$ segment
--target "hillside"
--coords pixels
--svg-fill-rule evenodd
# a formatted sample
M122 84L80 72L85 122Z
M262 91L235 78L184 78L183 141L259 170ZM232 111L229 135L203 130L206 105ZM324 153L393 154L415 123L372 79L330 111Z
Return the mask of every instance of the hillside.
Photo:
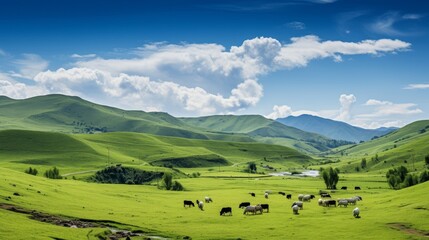
M394 166L404 165L411 171L424 169L424 160L425 156L429 155L429 149L428 145L429 141L429 120L422 120L410 124L403 127L382 137L363 143L346 147L341 147L337 149L337 153L341 153L344 157L344 162L350 162L349 164L342 166L350 170L360 165L361 160L364 158L367 160L368 166L367 170L378 170L382 169L386 170Z
M15 100L5 97L0 97L0 129L17 129L32 130L51 131L69 133L82 133L115 132L119 131L148 133L158 135L179 137L201 139L213 139L235 141L254 141L248 137L243 135L239 135L216 133L210 133L196 130L174 117L166 113L158 112L149 113L141 111L127 111L111 107L100 105L86 101L78 97L74 97L61 95L46 95L20 100Z
M297 128L304 131L315 133L325 136L332 139L343 140L354 142L366 141L370 140L375 137L384 135L395 130L395 128L363 129L365 128L356 127L340 121L336 121L329 119L319 117L305 114L298 116L289 116L285 118L280 118L275 120L285 125Z
M294 148L304 152L308 152L316 154L351 142L333 140L325 137L318 134L306 132L293 127L290 127L273 120L267 119L259 115L243 115L239 116L229 115L219 115L217 116L212 116L193 118L179 118L184 122L190 125L199 127L208 131L239 133L250 135L259 141L274 144L279 144Z
M76 134L72 135L59 133L16 130L2 130L0 134L0 165L22 171L31 166L36 168L40 171L55 166L60 167L65 173L70 172L100 169L112 164L124 164L142 167L154 168L165 164L180 167L217 167L250 162L268 162L282 166L298 166L312 162L311 158L292 149L282 146L257 143L243 143L207 140L202 140L160 136L138 133L127 133L121 132L93 134Z

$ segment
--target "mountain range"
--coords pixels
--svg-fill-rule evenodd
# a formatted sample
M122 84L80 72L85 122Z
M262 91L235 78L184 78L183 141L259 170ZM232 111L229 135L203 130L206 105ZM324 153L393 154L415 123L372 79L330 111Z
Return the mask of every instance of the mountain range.
M358 142L371 140L371 139L385 135L397 129L398 128L386 128L384 127L376 129L366 129L350 125L344 122L323 118L316 116L304 114L299 116L289 116L285 118L280 118L276 120L285 125L293 127L300 129L304 131L315 133L325 136L332 139L349 141L354 142Z

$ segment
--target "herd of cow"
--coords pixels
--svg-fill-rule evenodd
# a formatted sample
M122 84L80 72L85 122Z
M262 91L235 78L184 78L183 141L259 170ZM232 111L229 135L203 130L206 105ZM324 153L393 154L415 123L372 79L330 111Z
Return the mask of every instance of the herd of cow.
M321 197L318 201L318 206L328 207L335 206L333 207L342 206L346 207L349 205L356 205L356 201L363 201L362 197L358 196L347 198L340 199L336 200L332 199L330 194L326 192L321 190L319 193ZM256 214L262 214L264 210L269 213L269 204L259 204L253 205L249 202L241 202L238 207L240 208L244 208L243 214L251 213ZM294 201L291 206L293 214L299 214L298 211L303 209L304 202L309 202L316 197L315 195L305 194L298 194L298 201ZM205 197L204 201L196 200L196 203L200 210L204 211L204 202L207 203L214 202L210 197ZM220 216L225 215L232 215L232 207L223 207L220 211ZM195 207L194 201L189 200L184 200L184 207ZM360 209L356 207L352 212L354 217L359 218ZM292 199L292 195L281 192L277 193L284 196L288 199ZM265 191L263 196L267 199L272 192L270 191ZM253 192L248 193L253 197L257 195ZM346 190L348 187L343 187L340 189ZM360 187L355 187L355 190L360 190Z

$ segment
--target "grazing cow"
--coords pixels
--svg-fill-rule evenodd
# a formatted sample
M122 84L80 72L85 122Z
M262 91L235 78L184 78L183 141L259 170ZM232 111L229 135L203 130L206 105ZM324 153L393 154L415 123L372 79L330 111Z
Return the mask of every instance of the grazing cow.
M305 195L302 197L302 201L306 201L310 202L311 200L312 199L316 197L313 195Z
M205 200L205 202L208 203L213 202L211 198L212 197L207 197L206 195Z
M268 192L265 192L264 195L265 198L268 199L268 194L269 196Z
M345 199L342 199L338 200L338 206L343 206L347 207L348 205L348 201Z
M360 215L360 211L358 207L356 207L352 212L354 217L356 218L360 218L359 213Z
M247 206L244 211L243 214L247 214L248 212L252 212L251 213L255 214L259 211L261 215L263 211L261 205L257 205L255 206Z
M345 199L348 201L349 204L357 205L356 204L357 199L354 197L350 198Z
M346 186L342 186L341 189L342 190L347 190L347 187Z
M260 205L264 211L264 208L268 214L269 210L269 204L260 204Z
M203 206L204 208L204 203L202 201L196 200L196 202L200 210L204 211Z
M298 205L294 205L292 206L293 214L298 215L299 213L298 214L299 206Z
M291 199L292 198L292 194L287 194L286 197L287 199Z
M299 194L298 196L298 200L301 201L303 200L304 194Z
M245 207L250 206L250 202L242 202L241 204L240 202L239 208L241 208Z
M192 207L190 206L195 207L194 203L190 200L184 200L184 207L189 206L187 207Z
M292 206L296 205L301 209L303 209L303 202L301 201L297 201L293 202L293 203L291 207L294 207Z
M353 189L357 190L361 190L362 189L358 186L354 186L356 187Z
M223 207L220 212L220 216L225 215L227 214L225 213L230 213L228 214L232 216L232 208L230 207Z
M321 196L323 198L331 198L331 195L328 193L322 193Z
M336 200L331 200L333 199L329 200L324 200L323 203L325 207L330 207L332 205L336 207L337 205L336 204Z
M253 197L255 197L255 193L253 192L248 193Z
M277 192L280 194L284 196L287 195L283 192Z
M323 199L319 199L318 201L318 205L321 206L324 204L324 200Z

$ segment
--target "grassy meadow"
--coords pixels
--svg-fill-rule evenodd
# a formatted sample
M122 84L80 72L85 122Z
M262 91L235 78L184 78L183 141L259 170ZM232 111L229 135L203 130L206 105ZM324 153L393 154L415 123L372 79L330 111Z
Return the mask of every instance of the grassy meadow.
M384 239L427 239L429 212L428 192L429 182L398 191L389 190L381 176L371 175L363 182L361 176L353 175L345 175L340 179L339 186L348 186L350 190L338 190L332 194L334 198L348 197L359 195L364 199L356 204L361 210L361 218L354 219L351 212L354 206L325 208L317 205L317 198L305 204L299 215L293 215L290 206L299 193L317 194L319 190L324 188L323 182L318 178L285 178L281 177L259 178L208 178L204 177L179 179L187 190L180 192L160 190L154 185L118 185L89 183L76 180L51 180L1 168L0 203L12 204L33 210L81 219L106 220L114 221L119 229L142 230L148 235L169 238L181 238L188 236L194 239L283 239L291 238L302 239L314 238L319 239L343 238ZM68 239L98 239L96 235L106 230L99 228L82 228L76 229L58 226L29 219L23 214L0 209L0 239L7 239ZM253 204L269 203L271 212L260 215L243 215L243 210L238 208L240 202L249 201ZM205 203L203 212L196 208L183 208L183 200L203 200L204 196L211 196L214 203ZM220 208L232 206L233 216L219 216ZM292 194L293 198L289 200L276 192L281 191ZM273 191L267 200L262 196L265 190ZM350 189L358 183L361 188L361 192ZM251 197L248 192L255 192L257 197ZM396 226L403 226L404 230L398 230ZM11 196L11 200L6 200L6 196ZM16 191L20 196L13 195Z

